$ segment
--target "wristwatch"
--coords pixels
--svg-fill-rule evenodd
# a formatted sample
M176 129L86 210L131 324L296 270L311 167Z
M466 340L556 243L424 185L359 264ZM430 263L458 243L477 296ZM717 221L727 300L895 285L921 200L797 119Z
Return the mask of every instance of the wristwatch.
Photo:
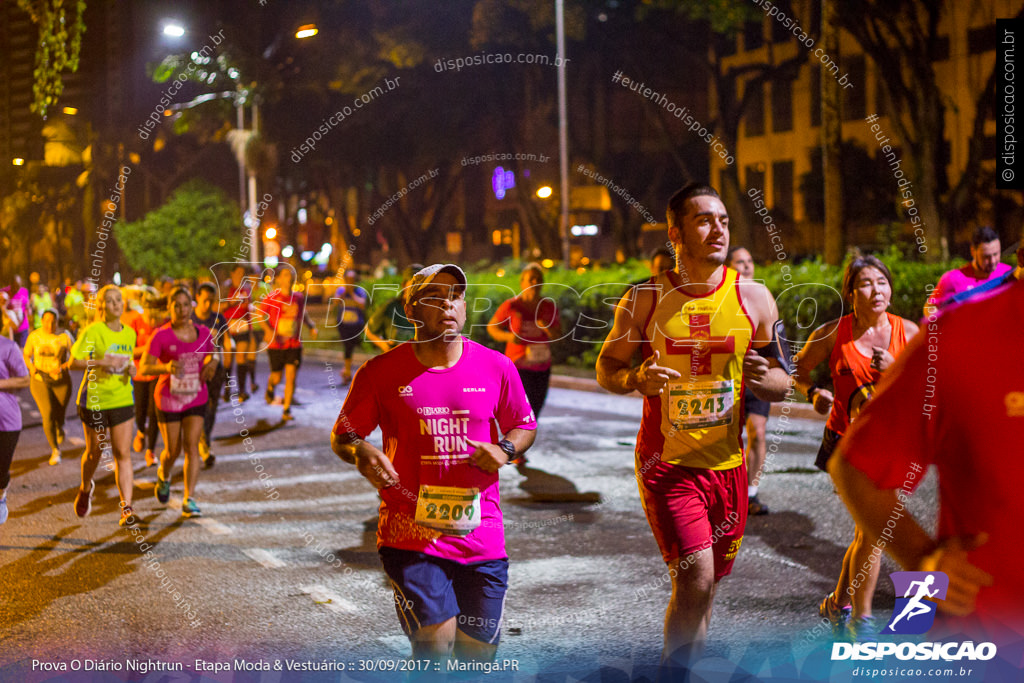
M512 442L507 439L501 439L497 444L508 457L508 464L513 464L518 458L516 448Z

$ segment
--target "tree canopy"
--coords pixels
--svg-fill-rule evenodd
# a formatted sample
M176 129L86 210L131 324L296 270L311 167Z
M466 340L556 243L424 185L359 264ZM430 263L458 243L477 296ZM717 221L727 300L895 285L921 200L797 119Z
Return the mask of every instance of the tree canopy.
M150 212L137 222L119 224L114 228L118 243L130 266L151 276L194 277L204 273L214 263L234 260L242 243L241 217L237 205L218 189L201 181L191 181L177 189L163 206Z

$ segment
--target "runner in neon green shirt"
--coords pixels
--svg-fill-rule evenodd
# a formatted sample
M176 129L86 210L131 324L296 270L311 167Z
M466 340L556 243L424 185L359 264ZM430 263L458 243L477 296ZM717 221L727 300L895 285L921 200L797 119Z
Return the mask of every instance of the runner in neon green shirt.
M93 476L106 447L113 451L116 481L121 497L122 514L120 523L123 527L134 520L132 512L133 475L130 449L134 416L132 379L137 369L132 361L136 339L135 331L119 322L125 306L119 288L113 285L106 285L96 294L97 320L83 330L71 351L73 369L86 370L78 396L78 415L82 421L86 442L86 449L82 461L82 482L75 501L76 516L83 517L89 515L94 487Z

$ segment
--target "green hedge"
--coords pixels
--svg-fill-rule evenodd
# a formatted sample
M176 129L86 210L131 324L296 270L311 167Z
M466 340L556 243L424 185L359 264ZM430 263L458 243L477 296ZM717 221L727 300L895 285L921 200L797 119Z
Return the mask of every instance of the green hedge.
M582 272L560 268L549 269L545 274L544 294L554 300L561 313L564 338L552 346L554 363L593 369L601 345L610 328L616 303L630 284L650 277L645 262L632 260L625 264L591 268ZM787 263L758 266L755 274L775 295L789 340L799 347L819 325L849 312L840 298L842 273L852 256L848 256L842 267L827 266L819 260L808 260L792 266ZM518 293L520 267L511 262L468 271L469 282L466 332L473 339L491 348L503 351L503 345L491 340L484 327L500 303ZM895 246L878 255L893 273L893 292L891 312L914 321L920 320L929 285L934 286L941 274L964 263L963 259L941 264L930 264L903 258ZM387 303L391 296L379 293L371 299L370 312ZM399 284L399 278L395 276L374 281L373 285Z

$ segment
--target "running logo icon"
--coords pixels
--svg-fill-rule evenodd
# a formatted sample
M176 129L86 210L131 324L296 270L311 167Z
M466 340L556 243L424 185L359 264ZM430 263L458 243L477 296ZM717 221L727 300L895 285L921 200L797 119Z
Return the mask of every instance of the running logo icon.
M949 583L948 576L942 572L902 571L889 574L896 592L896 604L893 611L893 618L881 632L883 634L922 634L929 630L933 623L937 604L931 600L945 599Z

